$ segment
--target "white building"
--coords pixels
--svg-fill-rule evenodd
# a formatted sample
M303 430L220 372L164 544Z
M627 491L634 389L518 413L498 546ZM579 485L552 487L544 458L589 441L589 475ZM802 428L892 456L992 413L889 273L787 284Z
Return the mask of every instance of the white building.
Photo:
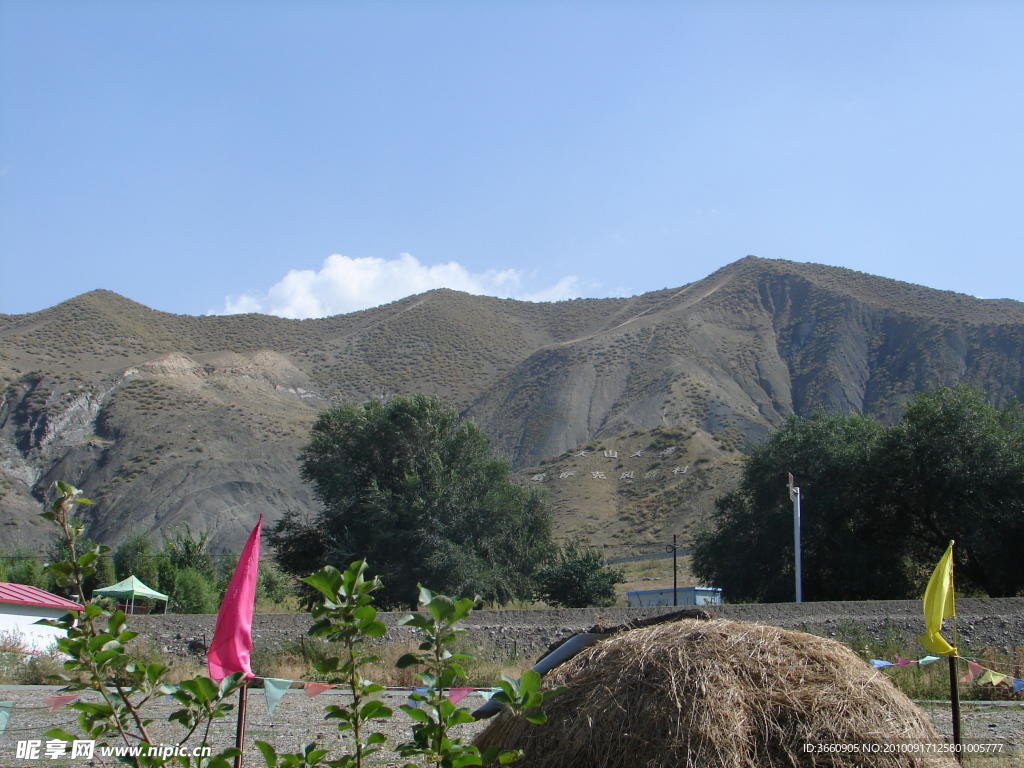
M42 651L54 645L56 638L65 636L64 631L58 628L34 624L41 619L57 619L72 611L80 611L84 607L77 603L32 586L0 582L0 634L18 637L24 642L28 650Z
M716 605L722 602L721 589L704 587L681 587L676 590L676 601L673 600L673 592L672 588L664 589L627 592L628 607L650 606L671 606Z

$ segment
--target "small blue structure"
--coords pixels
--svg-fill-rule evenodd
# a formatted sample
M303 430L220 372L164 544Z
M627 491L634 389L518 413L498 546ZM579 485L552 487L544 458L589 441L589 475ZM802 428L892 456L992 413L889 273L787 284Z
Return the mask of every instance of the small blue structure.
M681 587L676 590L676 601L673 600L673 592L672 588L629 592L627 592L628 607L650 606L667 606L716 605L722 602L721 588L697 587Z

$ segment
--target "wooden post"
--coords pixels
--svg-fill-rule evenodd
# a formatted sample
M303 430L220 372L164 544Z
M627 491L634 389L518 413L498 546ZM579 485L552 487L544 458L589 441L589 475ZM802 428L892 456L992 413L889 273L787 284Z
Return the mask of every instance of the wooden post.
M962 748L960 707L958 687L958 676L956 660L957 656L949 656L950 692L952 723L952 735L956 758L958 762L962 763Z
M957 665L957 651L949 657L950 691L952 726L952 735L956 758L959 763L963 762L960 708ZM955 611L951 621L953 646L957 649L958 643Z
M243 755L242 755L244 739L247 702L248 681L242 683L239 693L238 716L236 734L236 747L240 752L235 758L234 768L242 768Z

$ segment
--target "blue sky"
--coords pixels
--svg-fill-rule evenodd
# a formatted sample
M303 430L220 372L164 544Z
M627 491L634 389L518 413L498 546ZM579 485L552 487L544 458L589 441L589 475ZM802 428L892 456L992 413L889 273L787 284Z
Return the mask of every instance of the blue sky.
M1024 296L1024 3L921 2L224 2L69 2L0 0L0 313L33 312L91 289L106 288L160 310L193 314L249 309L296 317L348 311L442 285L476 292L536 299L635 294L694 281L747 254L836 265L989 298Z

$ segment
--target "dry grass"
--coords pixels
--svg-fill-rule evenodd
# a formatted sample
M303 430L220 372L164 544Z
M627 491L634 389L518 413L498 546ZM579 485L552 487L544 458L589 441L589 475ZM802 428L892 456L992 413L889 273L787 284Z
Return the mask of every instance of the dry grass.
M705 768L767 768L775 766L957 766L953 759L939 754L901 754L805 753L805 744L939 744L943 743L922 712L884 677L838 642L778 628L741 622L688 620L624 633L588 650L553 672L546 681L551 685L567 685L570 690L544 704L549 723L538 729L503 713L476 740L480 747L523 748L522 768L662 766Z
M52 683L47 677L63 672L62 664L65 657L53 648L41 652L33 648L19 632L0 632L0 684L24 684L35 685Z

